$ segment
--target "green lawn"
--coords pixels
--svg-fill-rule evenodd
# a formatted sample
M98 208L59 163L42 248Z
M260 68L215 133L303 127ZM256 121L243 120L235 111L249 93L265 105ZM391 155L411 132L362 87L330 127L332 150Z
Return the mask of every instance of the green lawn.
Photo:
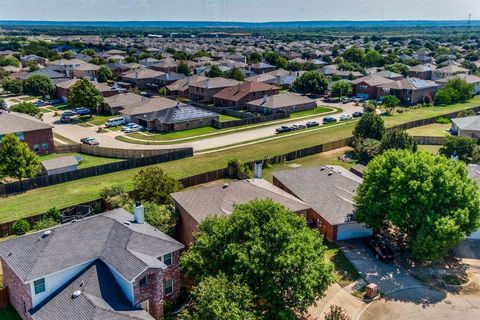
M230 121L239 120L240 118L235 117L227 115L223 115L221 114L219 118L220 123L221 122L225 122Z
M288 135L281 138L256 144L234 148L227 150L198 155L193 157L165 163L158 165L174 178L182 178L203 172L221 168L226 166L228 160L236 158L246 161L250 160L261 159L268 155L272 156L316 145L350 136L356 122L349 122L339 125L329 126L318 130L308 131L298 135ZM138 168L69 182L29 191L25 193L1 199L0 214L0 223L44 212L53 206L60 208L66 207L96 199L101 189L105 187L120 184L125 185L127 189L132 187L131 179L139 169ZM480 98L476 97L473 102L445 107L432 107L421 109L417 109L384 118L387 126L417 119L435 117L449 112L462 110L479 104Z
M331 112L332 110L333 109L329 107L317 106L316 108L312 110L308 110L304 111L296 112L290 114L290 118L293 119L301 117L317 115L324 113Z
M82 157L82 160L79 166L79 168L86 168L115 162L122 161L122 159L110 158L98 157L85 154L77 153L54 153L56 154L52 154L41 156L39 157L40 161L57 158L65 156L73 156L78 155Z
M24 97L20 97L19 99L26 102L34 100L37 100L41 98L40 96L28 96Z
M413 136L424 136L441 137L446 136L451 134L447 131L451 128L451 124L443 124L435 123L428 125L414 128L407 130L408 133Z
M90 123L94 125L101 126L99 125L104 125L106 120L110 119L111 118L118 117L116 116L111 116L113 115L108 116L102 115L94 115L93 117L89 119L87 118L89 123Z
M335 266L334 271L334 279L341 287L345 287L360 277L359 273L357 271L350 262L345 256L341 250L335 243L331 243L325 240L324 243L327 247L326 254L326 259L330 262Z
M12 306L8 306L7 308L0 310L0 319L3 320L21 320L21 318Z
M439 153L439 149L442 147L439 145L420 145L419 144L418 149L422 151L427 151L435 155L437 155Z
M145 135L142 133L134 132L136 133L127 134L128 138L129 137L145 140L154 141L164 141L194 137L200 135L219 132L220 131L212 127L202 127L198 128L180 131L165 133L151 134Z
M60 103L62 104L58 104L50 106L47 108L53 111L62 111L68 109L68 105L65 103Z
M55 138L62 141L64 145L65 144L76 144L80 142L76 142L59 134L54 132L53 134L54 138Z

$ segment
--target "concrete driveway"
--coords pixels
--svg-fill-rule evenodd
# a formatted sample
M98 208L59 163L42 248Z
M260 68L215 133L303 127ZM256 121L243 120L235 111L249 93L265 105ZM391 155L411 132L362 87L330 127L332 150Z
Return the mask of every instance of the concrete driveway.
M382 299L370 303L357 319L366 320L409 320L413 319L418 320L428 320L432 319L439 320L453 320L457 319L466 320L480 319L480 296L476 295L467 295L447 294L444 292L422 288L401 290L387 295Z
M376 259L369 249L365 245L362 240L353 240L351 241L342 241L338 243L345 255L365 280L370 283L374 283L379 286L379 290L383 293L388 293L407 288L416 288L422 286L406 270L395 262L384 263Z

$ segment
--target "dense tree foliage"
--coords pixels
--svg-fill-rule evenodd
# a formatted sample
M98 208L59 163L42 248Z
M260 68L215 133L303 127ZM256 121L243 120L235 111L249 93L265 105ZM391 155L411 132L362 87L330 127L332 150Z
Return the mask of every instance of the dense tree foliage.
M102 83L112 79L113 77L113 75L112 70L108 67L104 65L102 65L97 72L97 80Z
M2 86L4 90L13 94L21 94L23 91L23 87L24 83L22 80L16 79L7 79L6 81L5 79L2 85Z
M212 65L208 71L206 72L206 76L212 78L217 77L221 77L223 76L223 72L221 70L218 65Z
M409 150L413 152L416 152L418 148L417 145L416 140L412 137L406 132L402 130L398 129L393 129L386 132L382 138L380 148L381 152L392 149L400 149Z
M135 176L133 180L134 188L133 193L135 200L143 200L153 202L159 204L172 204L172 199L170 194L179 190L181 186L179 184L175 179L169 176L159 167L149 167L140 170Z
M86 79L81 79L74 84L70 89L68 100L68 104L73 107L84 107L89 109L95 112L102 101L103 103L103 97L99 90L95 86L92 82Z
M381 152L381 143L379 140L366 138L368 139L356 139L354 143L354 149L357 155L359 162L363 164L367 164L369 162Z
M385 96L383 100L383 104L385 107L389 115L393 114L393 110L400 105L400 101L396 96L390 95L389 96Z
M352 47L350 48L345 50L342 56L345 61L354 63L361 64L364 62L365 52L362 48Z
M246 285L254 292L257 306L269 319L294 319L294 312L305 311L318 297L322 296L332 279L330 265L325 262L325 248L317 231L308 228L303 217L270 200L257 200L249 203L235 206L232 214L224 217L208 216L200 225L191 247L181 258L181 266L187 277L200 282L209 277L224 274L230 282L237 280Z
M468 177L467 170L463 162L449 160L442 156L438 156L425 152L418 152L414 153L404 150L389 150L373 159L369 164L364 176L364 180L357 190L356 200L356 219L360 222L364 222L367 226L377 230L388 225L396 227L400 233L406 237L406 245L410 249L412 257L420 261L430 261L442 258L448 250L456 245L480 226L480 198L476 183Z
M186 62L182 60L183 61L180 61L177 67L177 73L178 73L182 74L186 76L190 76L192 73L191 69L190 68Z
M453 156L457 156L459 160L469 163L473 157L477 147L476 142L473 138L456 136L447 136L442 147L440 148L439 153L449 158Z
M318 73L314 71L307 71L299 77L294 81L293 86L294 91L306 94L308 93L313 94L322 94L326 91L329 82L327 77L322 74Z
M41 113L41 112L40 108L33 104L29 102L23 102L14 105L9 108L10 111L27 114L31 116L35 116Z
M13 56L7 56L5 57L0 57L0 65L1 67L10 66L19 67L20 65L20 61Z
M349 82L345 80L340 80L334 82L331 87L331 95L334 97L340 97L347 96L351 95L353 91L352 84Z
M385 131L384 122L382 118L375 112L365 112L362 116L360 120L356 125L354 129L353 134L356 139L366 139L368 138L372 139L381 140Z
M230 79L233 79L239 81L243 81L245 80L245 76L238 68L234 67L225 73L225 76Z
M40 96L44 97L49 96L53 94L55 89L54 83L52 81L48 76L40 74L35 74L28 77L24 82L24 89L25 93L36 96Z
M469 84L464 80L460 78L456 77L447 82L445 86L437 91L434 100L435 105L446 105L455 103L460 102L466 102L472 97L473 93L474 86L473 84Z
M408 75L409 67L410 66L400 63L392 63L394 64L385 65L385 70L393 72L406 76Z
M21 141L13 134L6 134L4 137L0 146L0 174L3 176L12 177L21 180L25 178L30 178L34 177L39 173L40 167L40 162L38 156L28 148L27 144Z

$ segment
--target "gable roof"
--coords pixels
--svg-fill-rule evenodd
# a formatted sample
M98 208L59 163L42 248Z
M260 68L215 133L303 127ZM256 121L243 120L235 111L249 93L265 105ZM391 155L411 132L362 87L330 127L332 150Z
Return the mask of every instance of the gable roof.
M0 134L4 134L13 133L34 131L39 130L53 128L53 126L45 123L40 120L25 114L15 112L11 112L0 110Z
M111 319L125 320L140 319L151 320L155 319L144 310L134 306L130 303L109 269L102 261L96 259L91 265L78 275L68 282L38 306L30 312L33 320L63 320L67 319L84 320L92 320ZM78 290L82 293L79 296L74 298L72 293Z
M371 74L351 81L352 84L355 85L363 83L365 83L370 86L376 86L385 84L393 82L393 80L382 77L375 74Z
M139 103L146 98L140 95L134 93L128 92L125 92L104 98L104 103L112 108L123 107Z
M197 222L201 222L204 218L210 215L225 216L230 214L233 210L236 204L243 204L256 199L271 199L296 212L306 210L310 207L300 200L262 179L252 179L250 180L244 180L234 181L230 183L226 187L220 183L210 186L181 191L172 194L173 199L193 217Z
M207 89L222 88L238 85L240 82L236 80L223 78L224 77L215 77L213 78L208 78L204 80L196 81L194 83L190 83L189 86L203 88Z
M238 101L240 100L252 92L259 92L273 90L278 89L277 87L269 84L258 82L245 82L239 84L235 86L225 88L212 97L215 98L233 101Z
M132 80L139 79L153 79L164 74L164 72L152 70L150 69L139 69L133 71L122 74L121 75L122 78L127 79L134 79Z
M79 164L79 162L76 156L62 156L64 157L60 157L41 161L41 164L45 170L52 170L60 168L63 168L71 166L75 166Z
M469 130L476 131L480 130L480 116L472 116L468 117L456 118L451 119L453 124L457 126L460 130Z
M127 280L132 281L147 268L163 268L167 267L157 257L183 248L182 244L146 223L142 224L132 223L126 225L125 221L132 221L133 215L122 209L116 209L106 213L90 217L83 220L61 225L50 229L52 233L44 238L43 231L33 233L5 241L0 243L0 255L23 281L27 282L91 261L99 259L115 270Z
M271 95L265 98L261 98L247 103L250 105L263 107L275 109L276 108L280 108L306 104L310 103L314 103L316 101L306 96L288 93L288 94Z
M418 90L422 89L438 87L438 86L434 81L415 78L408 78L400 80L391 82L380 85L383 88L387 88L399 90Z
M327 166L323 167L318 167L300 168L274 172L272 176L299 198L309 205L319 214L332 225L345 223L347 215L354 212L353 198L358 185L364 180L340 166Z

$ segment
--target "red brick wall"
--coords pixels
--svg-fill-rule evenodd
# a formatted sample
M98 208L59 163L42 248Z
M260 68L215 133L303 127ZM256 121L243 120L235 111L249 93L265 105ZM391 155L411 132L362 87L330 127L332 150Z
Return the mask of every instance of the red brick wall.
M133 284L135 304L139 304L147 300L149 301L149 313L156 319L162 319L164 314L163 305L164 298L165 299L172 301L179 297L181 284L180 275L179 258L180 254L178 250L172 254L172 265L165 270L157 269L147 269L146 271L136 278ZM172 294L168 296L164 296L164 284L168 279L173 279L173 288L174 290ZM147 283L145 287L140 288L140 280L145 277L147 277Z
M190 245L193 239L193 234L198 228L198 222L182 207L176 202L175 206L177 214L179 217L179 221L177 225L177 239L186 246Z
M27 132L24 133L25 141L29 145L30 150L34 151L34 145L37 144L39 145L40 149L37 153L40 155L54 153L54 146L53 133L51 128L47 128L49 129L45 129ZM48 148L44 150L42 144L48 143Z
M32 303L30 291L30 286L24 283L9 266L3 259L0 259L2 266L4 281L4 285L8 288L10 301L12 305L16 310L23 320L32 320L28 312L32 307Z
M354 86L354 95L363 94L368 94L368 98L371 99L376 99L377 97L377 87L370 86L365 83L362 82ZM362 90L362 86L366 86L366 88Z

